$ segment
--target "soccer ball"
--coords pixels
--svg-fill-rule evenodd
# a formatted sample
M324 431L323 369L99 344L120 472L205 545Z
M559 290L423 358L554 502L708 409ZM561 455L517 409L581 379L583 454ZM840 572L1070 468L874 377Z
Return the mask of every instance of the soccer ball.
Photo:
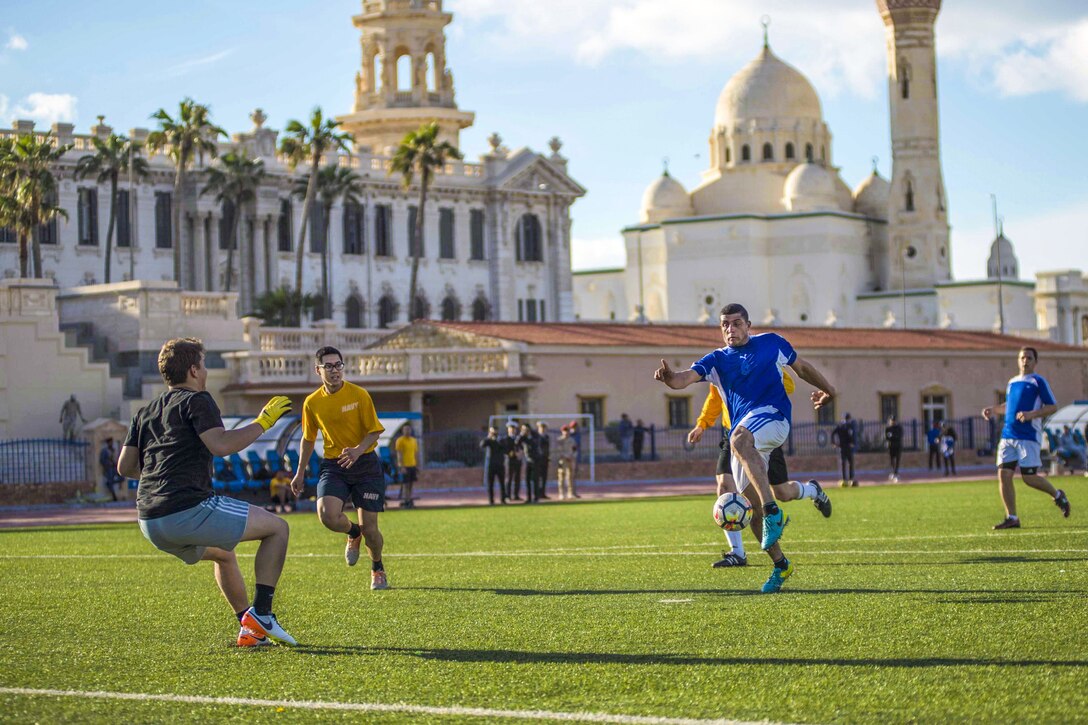
M713 517L716 524L727 531L740 531L747 527L751 516L751 507L743 495L738 493L725 493L717 499L713 507Z

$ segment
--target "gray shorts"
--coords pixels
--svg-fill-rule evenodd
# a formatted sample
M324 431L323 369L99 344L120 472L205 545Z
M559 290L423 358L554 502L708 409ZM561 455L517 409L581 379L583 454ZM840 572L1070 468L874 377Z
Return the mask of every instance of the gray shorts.
M187 564L194 564L201 560L208 546L230 551L235 548L243 536L248 520L249 504L225 496L213 496L188 509L158 518L138 521L142 532L156 548L179 558Z

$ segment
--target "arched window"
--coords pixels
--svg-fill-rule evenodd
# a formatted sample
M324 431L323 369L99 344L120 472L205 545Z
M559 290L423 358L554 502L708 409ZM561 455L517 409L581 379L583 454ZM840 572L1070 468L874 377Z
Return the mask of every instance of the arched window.
M363 306L362 302L358 296L353 294L347 297L345 301L345 327L350 328L363 328Z
M311 320L316 321L327 318L327 315L325 299L319 294L315 294L313 297L313 306L311 309Z
M541 226L538 218L535 214L527 213L519 219L516 231L517 240L516 255L517 261L543 261L543 250Z
M812 163L814 160L814 146L810 143L806 143L805 150L805 157L807 162Z
M489 306L485 298L481 297L476 298L472 304L472 320L478 322L488 320L490 315Z
M730 148L726 145L725 152L725 160L726 164L731 163L731 153Z
M910 212L915 211L913 184L909 179L906 183L905 202L905 210Z
M412 307L412 321L416 320L427 319L430 315L430 305L423 294L417 294Z
M437 91L438 87L437 73L437 69L435 61L435 55L433 50L429 50L425 57L425 75L427 90L432 93Z
M382 63L380 54L376 52L371 56L369 66L371 81L371 87L374 92L380 92L382 88Z
M412 73L412 57L406 53L398 56L396 60L396 87L399 92L411 91L413 82Z
M900 90L902 99L909 99L910 94L911 69L909 64L906 60L901 58L899 61L897 70L899 79Z
M397 314L396 304L391 296L385 295L379 300L378 307L378 327L384 329L388 327L390 323L395 322Z
M793 160L795 157L795 150L794 146L792 142L787 142L785 146L785 158L788 160Z
M743 144L741 150L741 162L747 162L751 160L750 148L747 144Z
M768 143L764 143L762 149L762 161L772 161L774 157L772 144Z
M460 317L460 304L451 294L442 300L441 309L441 319L444 321L457 321Z
M826 157L826 147L823 145L821 145L820 154L821 162L826 162L827 158Z

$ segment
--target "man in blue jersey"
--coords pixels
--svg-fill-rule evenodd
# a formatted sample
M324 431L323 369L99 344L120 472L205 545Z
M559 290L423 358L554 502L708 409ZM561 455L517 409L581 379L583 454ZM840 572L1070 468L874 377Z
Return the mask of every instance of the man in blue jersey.
M788 341L774 333L750 334L751 325L746 308L733 302L720 310L720 326L726 346L711 352L684 371L673 371L664 359L653 377L673 389L682 389L694 383L706 380L718 388L733 423L730 442L733 453L732 468L738 490L743 491L750 482L759 493L764 515L762 546L774 563L772 574L762 588L763 593L777 592L793 571L793 566L782 553L778 541L789 518L784 516L776 502L768 480L767 463L770 453L785 442L789 433L792 409L782 381L783 368L788 365L802 379L818 389L811 394L812 405L819 409L835 396L835 389L813 365L798 356Z
M1029 486L1050 495L1065 517L1070 516L1070 504L1064 491L1057 489L1038 473L1041 463L1040 455L1042 420L1056 412L1058 407L1048 383L1043 377L1034 373L1038 360L1038 353L1033 347L1023 347L1018 352L1019 375L1010 379L1006 391L1006 402L1000 405L987 407L982 410L982 416L988 420L995 415L1004 414L1005 418L997 453L997 461L1000 492L1007 517L993 528L998 530L1020 528L1021 524L1016 512L1015 493L1013 486L1014 472L1019 464L1023 481Z

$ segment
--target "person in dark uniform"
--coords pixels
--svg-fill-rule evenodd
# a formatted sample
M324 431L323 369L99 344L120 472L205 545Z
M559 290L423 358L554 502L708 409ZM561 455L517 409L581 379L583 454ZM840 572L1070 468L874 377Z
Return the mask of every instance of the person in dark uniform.
M499 439L496 427L490 427L486 438L481 441L480 448L486 452L486 485L490 505L495 505L495 484L498 483L501 504L507 504L507 494L504 465L506 457L507 448L503 441Z
M856 445L856 433L853 421L850 414L846 413L842 422L833 430L831 438L833 444L839 448L842 477L840 485L844 487L859 485L855 476L854 461L854 453Z
M941 429L938 421L934 420L931 426L927 432L928 462L928 470L941 469L941 453L940 449Z
M524 471L526 491L526 503L534 503L535 479L535 466L540 454L538 436L530 427L528 423L523 423L516 439L517 444L521 451L524 464Z
M533 462L534 494L537 501L548 498L546 494L546 485L550 459L551 443L546 422L537 422L537 433L538 455Z
M511 422L506 425L507 434L503 441L506 454L506 490L509 500L521 500L520 493L522 465L522 448L518 441L518 427L515 423Z
M645 436L649 429L643 423L642 419L637 419L635 425L633 433L633 456L636 461L641 460Z
M894 415L888 418L884 434L885 439L889 455L889 460L892 471L889 475L889 480L897 483L899 479L898 474L900 466L903 436L903 430L901 425L897 423Z

